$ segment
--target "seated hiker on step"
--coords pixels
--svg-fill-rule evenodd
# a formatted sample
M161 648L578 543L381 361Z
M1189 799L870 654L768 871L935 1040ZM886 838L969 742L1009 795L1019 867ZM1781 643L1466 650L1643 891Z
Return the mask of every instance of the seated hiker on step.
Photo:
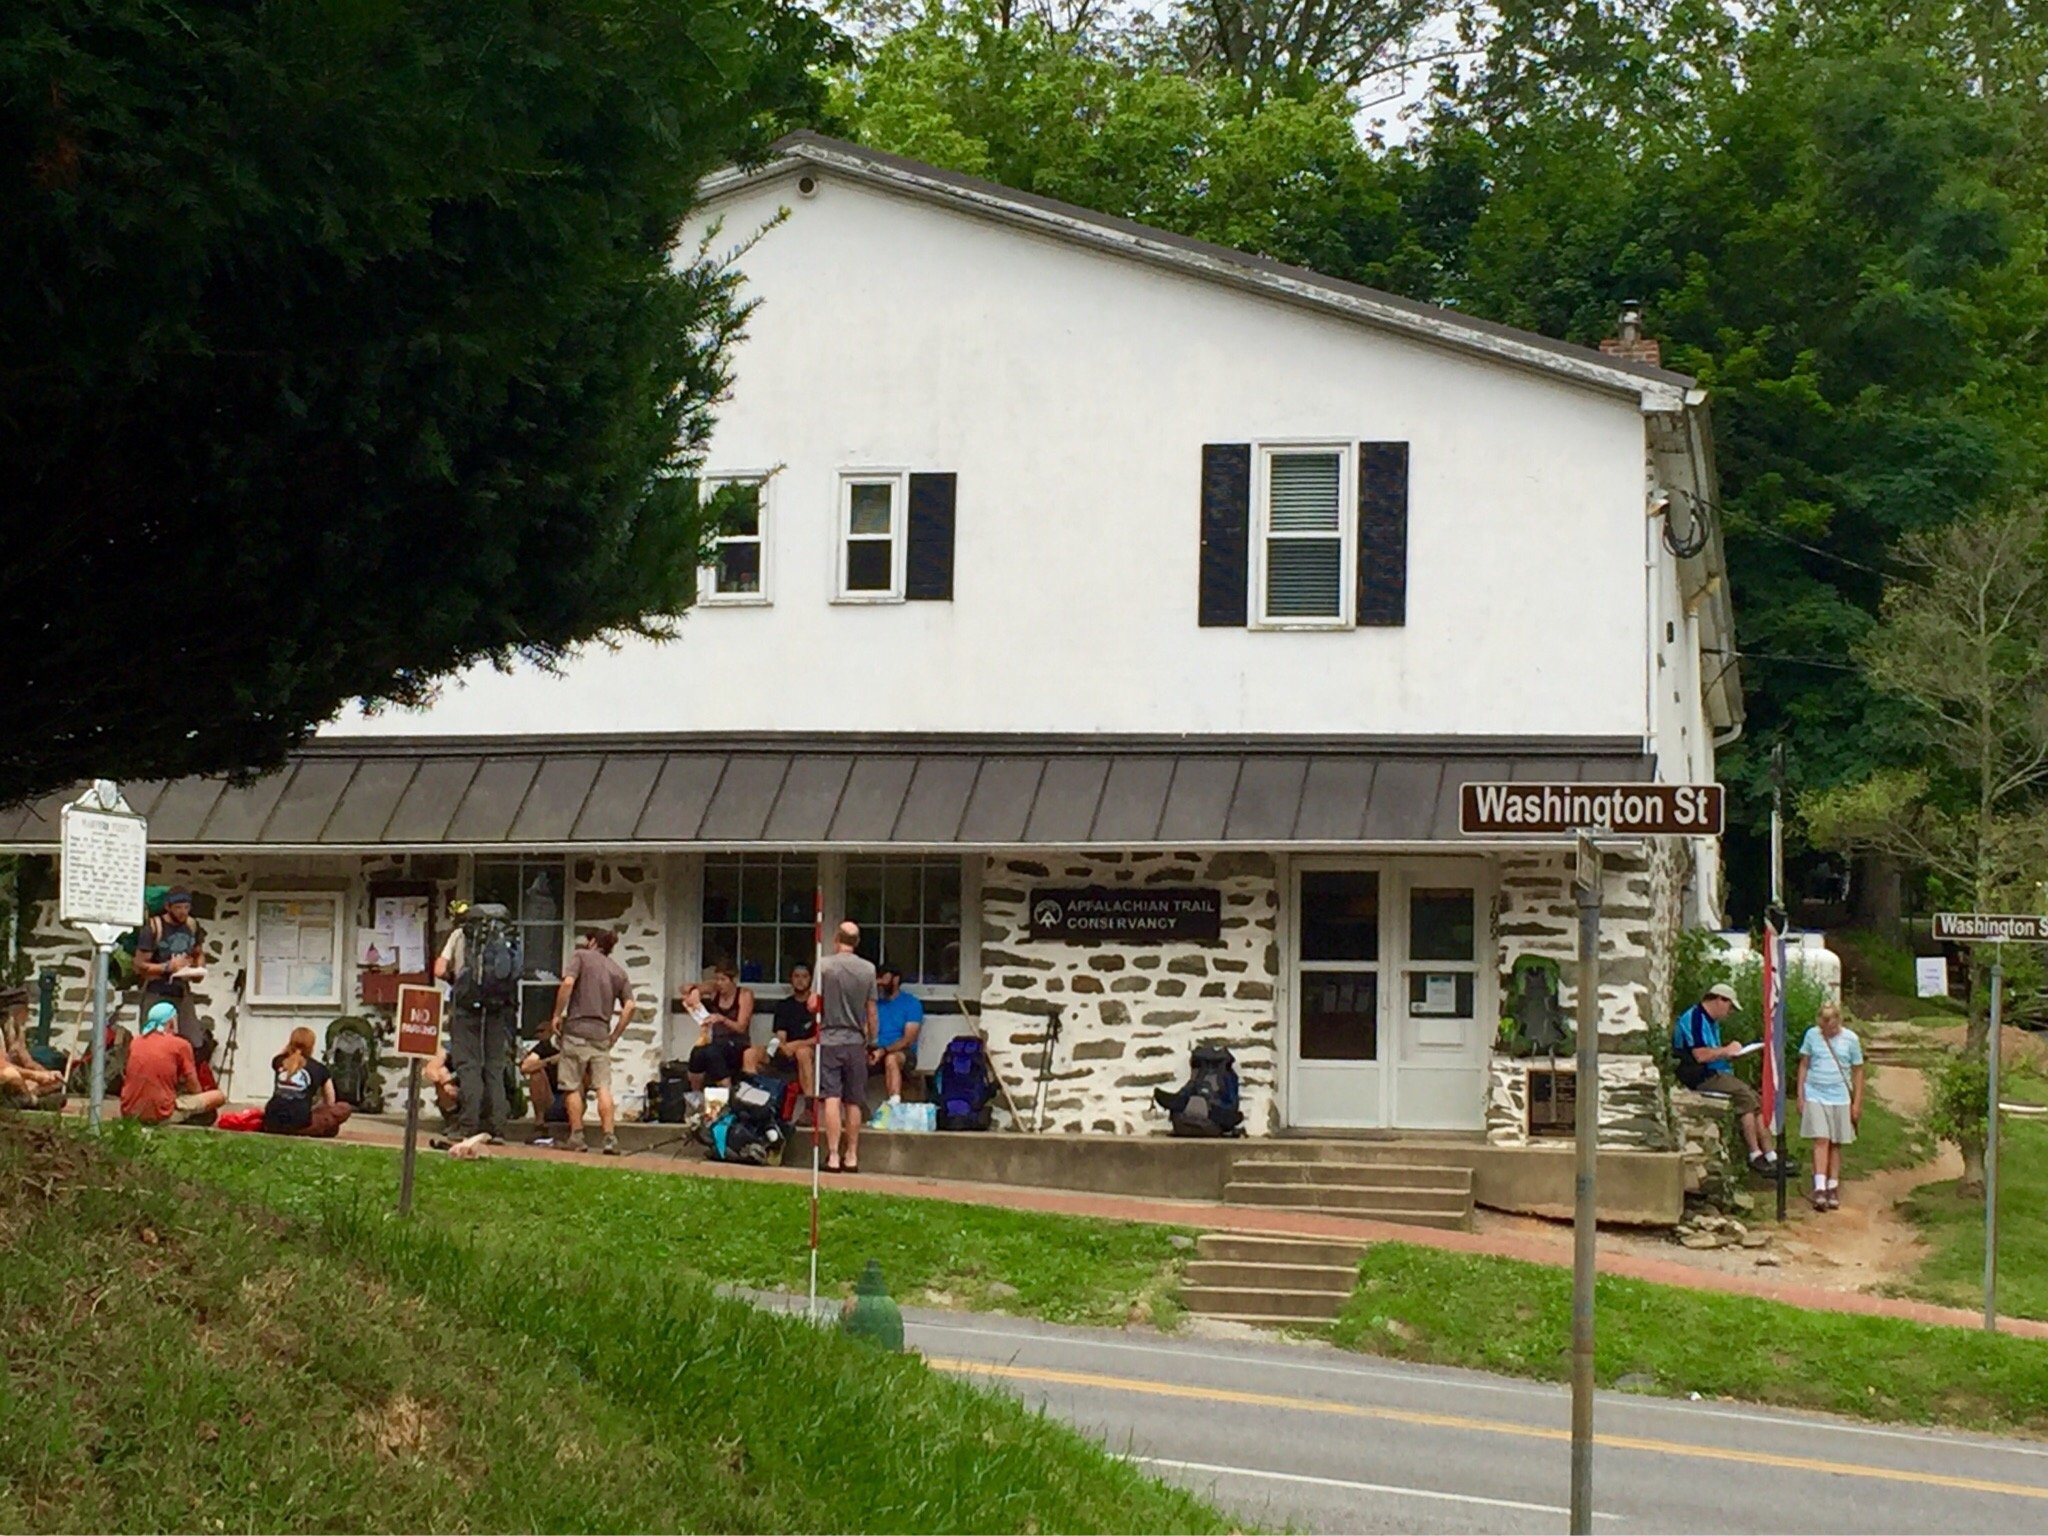
M533 1046L520 1060L519 1069L525 1083L536 1130L530 1144L538 1146L554 1145L554 1127L566 1125L568 1117L559 1082L560 1049L552 1019L542 1019Z
M701 1092L707 1083L726 1084L741 1074L759 1072L765 1064L765 1053L751 1044L751 1022L755 1006L754 992L739 985L732 966L720 962L707 971L702 985L686 989L683 999L685 1008L700 1024L700 1036L686 1063L692 1090Z
M802 1093L807 1097L815 1095L815 1067L817 1043L816 997L810 966L799 964L792 968L789 978L790 994L776 1003L773 1012L773 1044L770 1051L769 1070L785 1077L798 1076Z
M1699 1002L1680 1015L1673 1028L1672 1051L1675 1074L1682 1085L1697 1092L1727 1098L1741 1126L1753 1172L1775 1178L1776 1154L1764 1141L1761 1123L1761 1101L1757 1091L1735 1075L1731 1063L1744 1052L1740 1044L1722 1044L1720 1022L1738 1009L1736 994L1726 983L1710 986Z
M914 1071L917 1043L924 1017L921 1001L903 989L900 967L885 960L876 970L877 1035L869 1056L869 1067L883 1070L889 1105L900 1104L906 1072Z
M171 1001L158 1001L150 1006L140 1034L129 1047L120 1098L122 1116L148 1124L210 1122L226 1097L221 1089L202 1090L192 1046L177 1030L179 1010Z
M273 1059L274 1091L263 1112L262 1131L274 1134L332 1138L353 1113L353 1106L338 1100L329 1069L313 1057L316 1041L313 1030L302 1025L292 1031L286 1050Z
M29 993L26 987L0 989L0 1106L34 1109L60 1109L65 1097L63 1073L45 1068L36 1061L27 1044L26 1027L29 1011Z

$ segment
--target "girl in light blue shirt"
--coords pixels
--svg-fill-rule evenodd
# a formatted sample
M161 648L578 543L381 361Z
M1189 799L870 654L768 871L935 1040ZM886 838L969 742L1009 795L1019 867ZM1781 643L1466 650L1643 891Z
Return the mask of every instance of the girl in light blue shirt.
M1858 1036L1844 1027L1839 1007L1831 1001L1821 1006L1815 1025L1808 1030L1801 1045L1798 1086L1802 1135L1813 1143L1813 1209L1824 1212L1839 1209L1841 1146L1854 1141L1862 1110L1865 1080L1864 1059Z

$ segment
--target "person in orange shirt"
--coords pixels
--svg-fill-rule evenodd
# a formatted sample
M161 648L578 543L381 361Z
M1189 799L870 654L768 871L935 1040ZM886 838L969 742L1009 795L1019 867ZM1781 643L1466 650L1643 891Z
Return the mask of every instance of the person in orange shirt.
M130 1046L121 1091L122 1116L148 1124L209 1122L226 1098L222 1089L202 1089L192 1046L175 1028L180 1018L176 1004L164 1000L150 1007L139 1037Z

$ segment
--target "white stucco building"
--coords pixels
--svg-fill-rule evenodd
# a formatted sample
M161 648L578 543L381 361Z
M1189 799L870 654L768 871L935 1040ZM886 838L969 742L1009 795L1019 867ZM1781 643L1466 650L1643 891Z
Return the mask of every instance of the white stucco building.
M860 920L935 1012L977 1013L1020 1100L1047 1067L1050 1126L1114 1133L1162 1128L1149 1092L1182 1077L1191 1044L1220 1039L1237 1051L1254 1131L1325 1127L1484 1130L1512 1139L1515 1091L1492 1062L1504 991L1521 955L1557 959L1570 1003L1569 848L1459 839L1456 788L1468 778L1712 780L1715 748L1742 720L1705 397L1687 377L1515 331L836 142L799 135L763 168L716 178L703 207L756 302L705 475L755 483L757 516L724 541L678 642L591 651L557 676L479 671L423 713L342 718L284 772L243 790L200 781L130 788L166 870L212 904L208 1008L238 1016L243 1060L266 1059L293 1024L364 1009L356 961L381 897L424 896L438 928L451 895L497 896L522 916L538 1004L577 927L614 925L647 1011L624 1075L635 1085L687 1045L664 1002L710 958L732 958L766 1000L811 944L811 901ZM1639 1032L1664 1026L1670 935L1719 914L1717 849L1699 841L1612 863L1603 1003L1619 1087L1642 1080ZM1118 888L1176 895L1184 914L1167 936L1075 937L1071 917ZM0 822L0 843L45 853L55 841L55 801ZM35 939L82 986L84 955L46 925Z

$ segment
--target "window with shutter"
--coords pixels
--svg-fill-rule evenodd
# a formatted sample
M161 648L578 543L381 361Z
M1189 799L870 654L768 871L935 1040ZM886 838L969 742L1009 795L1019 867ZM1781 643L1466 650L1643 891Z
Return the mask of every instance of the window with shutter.
M906 541L903 535L904 476L896 474L848 474L841 481L841 534L836 591L839 601L901 601L904 595Z
M1347 514L1350 449L1348 445L1263 447L1260 454L1258 525L1252 581L1259 624L1263 627L1346 627L1353 621L1352 584L1345 576L1354 566L1355 519Z

